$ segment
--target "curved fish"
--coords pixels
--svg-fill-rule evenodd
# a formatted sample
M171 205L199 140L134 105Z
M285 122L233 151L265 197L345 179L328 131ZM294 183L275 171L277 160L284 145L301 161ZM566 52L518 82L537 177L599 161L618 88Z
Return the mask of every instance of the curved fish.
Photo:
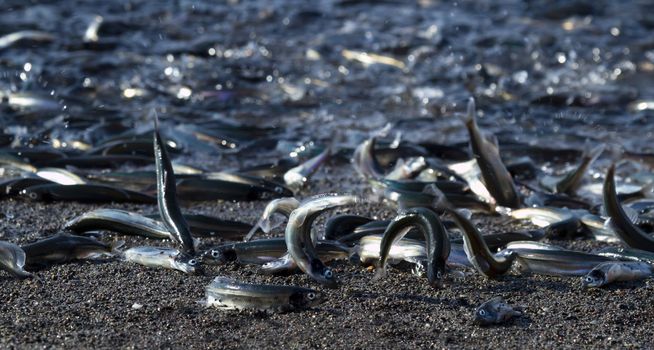
M367 179L383 179L385 171L378 161L375 155L375 149L376 137L371 137L359 145L354 152L352 162L358 174Z
M498 147L496 143L490 142L486 139L477 125L476 120L476 110L474 98L470 98L467 113L463 119L469 133L472 152L477 161L479 167L485 184L489 192L495 199L498 205L511 208L517 208L521 205L519 197L512 178L510 174L501 160Z
M175 177L170 159L164 142L159 133L158 119L155 114L154 147L157 181L157 202L160 216L165 226L168 230L175 241L182 247L182 251L186 254L193 255L196 253L193 238L189 227L183 216L179 205L177 199Z
M604 150L605 146L603 143L591 149L586 149L582 155L582 159L579 165L573 170L562 176L547 176L541 179L541 184L554 193L565 193L573 195L580 186L584 176L587 170L590 166L601 154Z
M447 208L446 212L452 216L453 220L462 231L464 243L464 247L469 260L478 272L487 277L492 278L503 274L510 270L514 258L514 254L497 255L493 255L490 251L483 237L471 221L456 210Z
M514 219L523 220L530 220L532 224L540 227L545 230L545 235L549 237L574 237L581 227L581 223L578 217L569 209L549 207L538 207L536 208L523 208L514 210L510 210L510 214Z
M617 237L626 245L633 248L654 252L654 239L634 224L632 220L627 215L618 200L615 182L615 163L608 170L604 184L603 194L604 208L607 214L610 218L610 224L616 233Z
M356 204L358 201L357 197L348 195L321 195L309 199L301 203L301 205L291 213L285 232L285 240L289 254L301 270L320 283L330 288L337 288L337 281L331 270L324 265L317 253L311 235L311 228L315 219L325 210L341 206Z
M632 261L627 262L609 262L601 263L591 270L587 275L582 278L582 285L585 287L601 287L615 282L628 281L635 281L644 279L652 275L652 266L648 263Z
M32 274L24 270L26 255L24 251L18 245L4 241L0 241L0 269L4 270L19 278L23 278L32 276Z
M281 225L283 220L277 218L277 214L288 218L293 211L299 207L300 203L298 200L292 197L286 197L273 200L267 204L261 217L246 236L243 241L249 241L256 233L260 228L264 233L268 233L273 229Z
M249 309L261 311L282 312L294 311L313 307L325 301L321 293L311 289L293 286L250 284L239 282L232 279L221 277L216 277L206 289L207 306L214 306L224 310L242 310Z
M331 155L331 148L327 147L324 151L312 158L284 173L283 178L284 182L291 190L296 191L300 190L306 183L309 179L320 167L323 164L328 160Z
M380 250L380 257L376 276L383 276L385 273L386 265L392 245L396 240L400 239L412 228L416 228L423 233L426 243L427 259L427 274L428 280L433 287L440 287L442 284L442 280L446 271L446 265L447 259L450 253L450 243L446 232L441 221L435 213L429 209L425 208L412 208L400 214L391 221L383 235Z
M195 273L197 269L197 260L182 253L178 250L173 248L153 247L141 246L139 247L133 247L124 251L122 255L125 261L136 263L148 267L159 267L176 270L189 274Z

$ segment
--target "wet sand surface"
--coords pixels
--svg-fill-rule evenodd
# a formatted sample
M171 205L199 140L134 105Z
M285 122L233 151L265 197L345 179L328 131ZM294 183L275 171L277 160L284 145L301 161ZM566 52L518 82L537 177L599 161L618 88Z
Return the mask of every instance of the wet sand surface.
M533 145L580 150L586 143L605 143L636 152L652 152L652 108L641 103L654 99L654 57L650 6L646 1L623 4L580 1L411 3L353 1L308 3L288 1L212 2L172 1L158 7L149 2L109 2L97 6L84 2L7 2L2 7L3 34L31 28L56 33L54 42L0 50L2 69L8 79L2 82L2 91L28 91L51 97L63 108L39 107L25 110L3 105L2 124L15 145L52 145L81 138L92 144L98 141L83 131L98 122L122 121L138 130L150 126L149 110L158 109L166 135L175 135L177 126L213 118L278 128L287 145L253 146L240 152L226 152L215 144L199 150L189 145L175 161L212 170L235 169L288 155L289 145L333 143L351 150L371 132L391 121L410 142L433 141L466 149L467 135L455 113L463 111L466 99L474 94L482 111L479 124L497 135L501 145ZM334 290L322 288L304 274L274 277L260 274L256 266L204 264L205 275L190 275L108 259L56 265L36 272L36 278L17 280L0 271L0 348L336 348L653 348L654 281L628 282L591 290L583 289L580 279L521 274L518 270L492 281L470 270L450 274L442 290L431 288L425 278L392 268L382 280L373 280L374 270L341 262L331 264L342 286ZM314 309L282 314L219 310L203 306L204 289L216 275L250 282L316 287L328 300ZM154 205L55 203L32 202L21 198L1 198L0 203L0 239L22 244L57 233L68 220L95 208L118 208L146 214L157 212ZM350 163L335 159L319 171L299 197L328 192L353 193L369 199L369 185L354 172ZM206 201L182 203L185 210L254 224L263 210L266 201L243 202ZM481 327L472 323L476 307L496 295L524 309L524 314L501 326ZM352 213L380 219L392 218L397 210L384 203L367 203L326 213L314 228L322 230L326 218L337 213ZM343 56L344 48L395 57L400 63L367 65ZM515 226L499 216L475 215L474 220L483 233L506 231ZM98 13L106 18L98 43L82 45L79 40L92 17ZM586 238L550 242L586 252L606 245ZM142 245L170 246L170 242L107 235L103 240L125 239L127 247ZM561 163L546 161L543 170L560 169ZM217 239L202 239L204 248L221 242ZM599 182L604 171L594 169L594 179ZM600 160L598 169L607 167L609 159ZM283 235L282 227L270 235Z

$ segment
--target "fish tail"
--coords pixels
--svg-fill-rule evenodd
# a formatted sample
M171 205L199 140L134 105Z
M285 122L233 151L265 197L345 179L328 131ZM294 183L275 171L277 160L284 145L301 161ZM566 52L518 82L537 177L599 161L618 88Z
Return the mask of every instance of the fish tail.
M124 256L124 252L121 248L125 245L125 241L123 240L116 240L110 244L110 253L113 255L118 257L122 259Z
M590 159L590 163L592 163L602 154L606 147L607 146L603 143L591 148L589 145L585 147L584 152L584 156Z
M476 105L474 97L470 97L468 101L466 114L462 115L461 119L467 126L470 125L474 124L476 121Z

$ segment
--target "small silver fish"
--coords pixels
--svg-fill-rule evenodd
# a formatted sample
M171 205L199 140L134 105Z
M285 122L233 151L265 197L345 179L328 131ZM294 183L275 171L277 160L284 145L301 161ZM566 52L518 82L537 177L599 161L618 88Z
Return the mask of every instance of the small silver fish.
M149 267L160 267L177 270L189 274L195 273L197 266L197 260L189 257L182 253L178 250L173 248L167 248L142 246L128 249L123 252L123 257L125 261L132 262Z
M599 264L589 272L586 276L582 277L582 286L589 288L595 288L604 286L614 282L627 281L634 281L644 279L652 275L652 268L650 264L642 262L631 261L627 262L607 262Z
M485 326L504 323L517 316L524 314L520 311L516 310L505 302L501 297L495 297L490 300L482 304L476 309L475 314L474 323L481 326Z
M325 301L321 293L311 289L293 286L250 284L239 282L232 279L221 277L216 277L206 289L207 306L214 306L224 310L240 310L249 309L262 311L283 312L292 311L309 308L317 305Z
M268 233L273 229L281 225L283 220L280 216L287 218L290 216L291 212L299 207L300 203L298 200L292 197L285 197L272 200L267 204L261 217L248 234L245 236L244 241L250 241L260 228L264 233Z

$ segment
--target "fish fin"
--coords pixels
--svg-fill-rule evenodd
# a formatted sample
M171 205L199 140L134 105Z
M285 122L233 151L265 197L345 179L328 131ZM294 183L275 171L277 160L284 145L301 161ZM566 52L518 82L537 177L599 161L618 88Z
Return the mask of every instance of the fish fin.
M590 144L585 145L583 153L583 156L590 158L590 164L591 164L602 154L606 147L607 146L603 143L600 144L592 148L591 149Z

